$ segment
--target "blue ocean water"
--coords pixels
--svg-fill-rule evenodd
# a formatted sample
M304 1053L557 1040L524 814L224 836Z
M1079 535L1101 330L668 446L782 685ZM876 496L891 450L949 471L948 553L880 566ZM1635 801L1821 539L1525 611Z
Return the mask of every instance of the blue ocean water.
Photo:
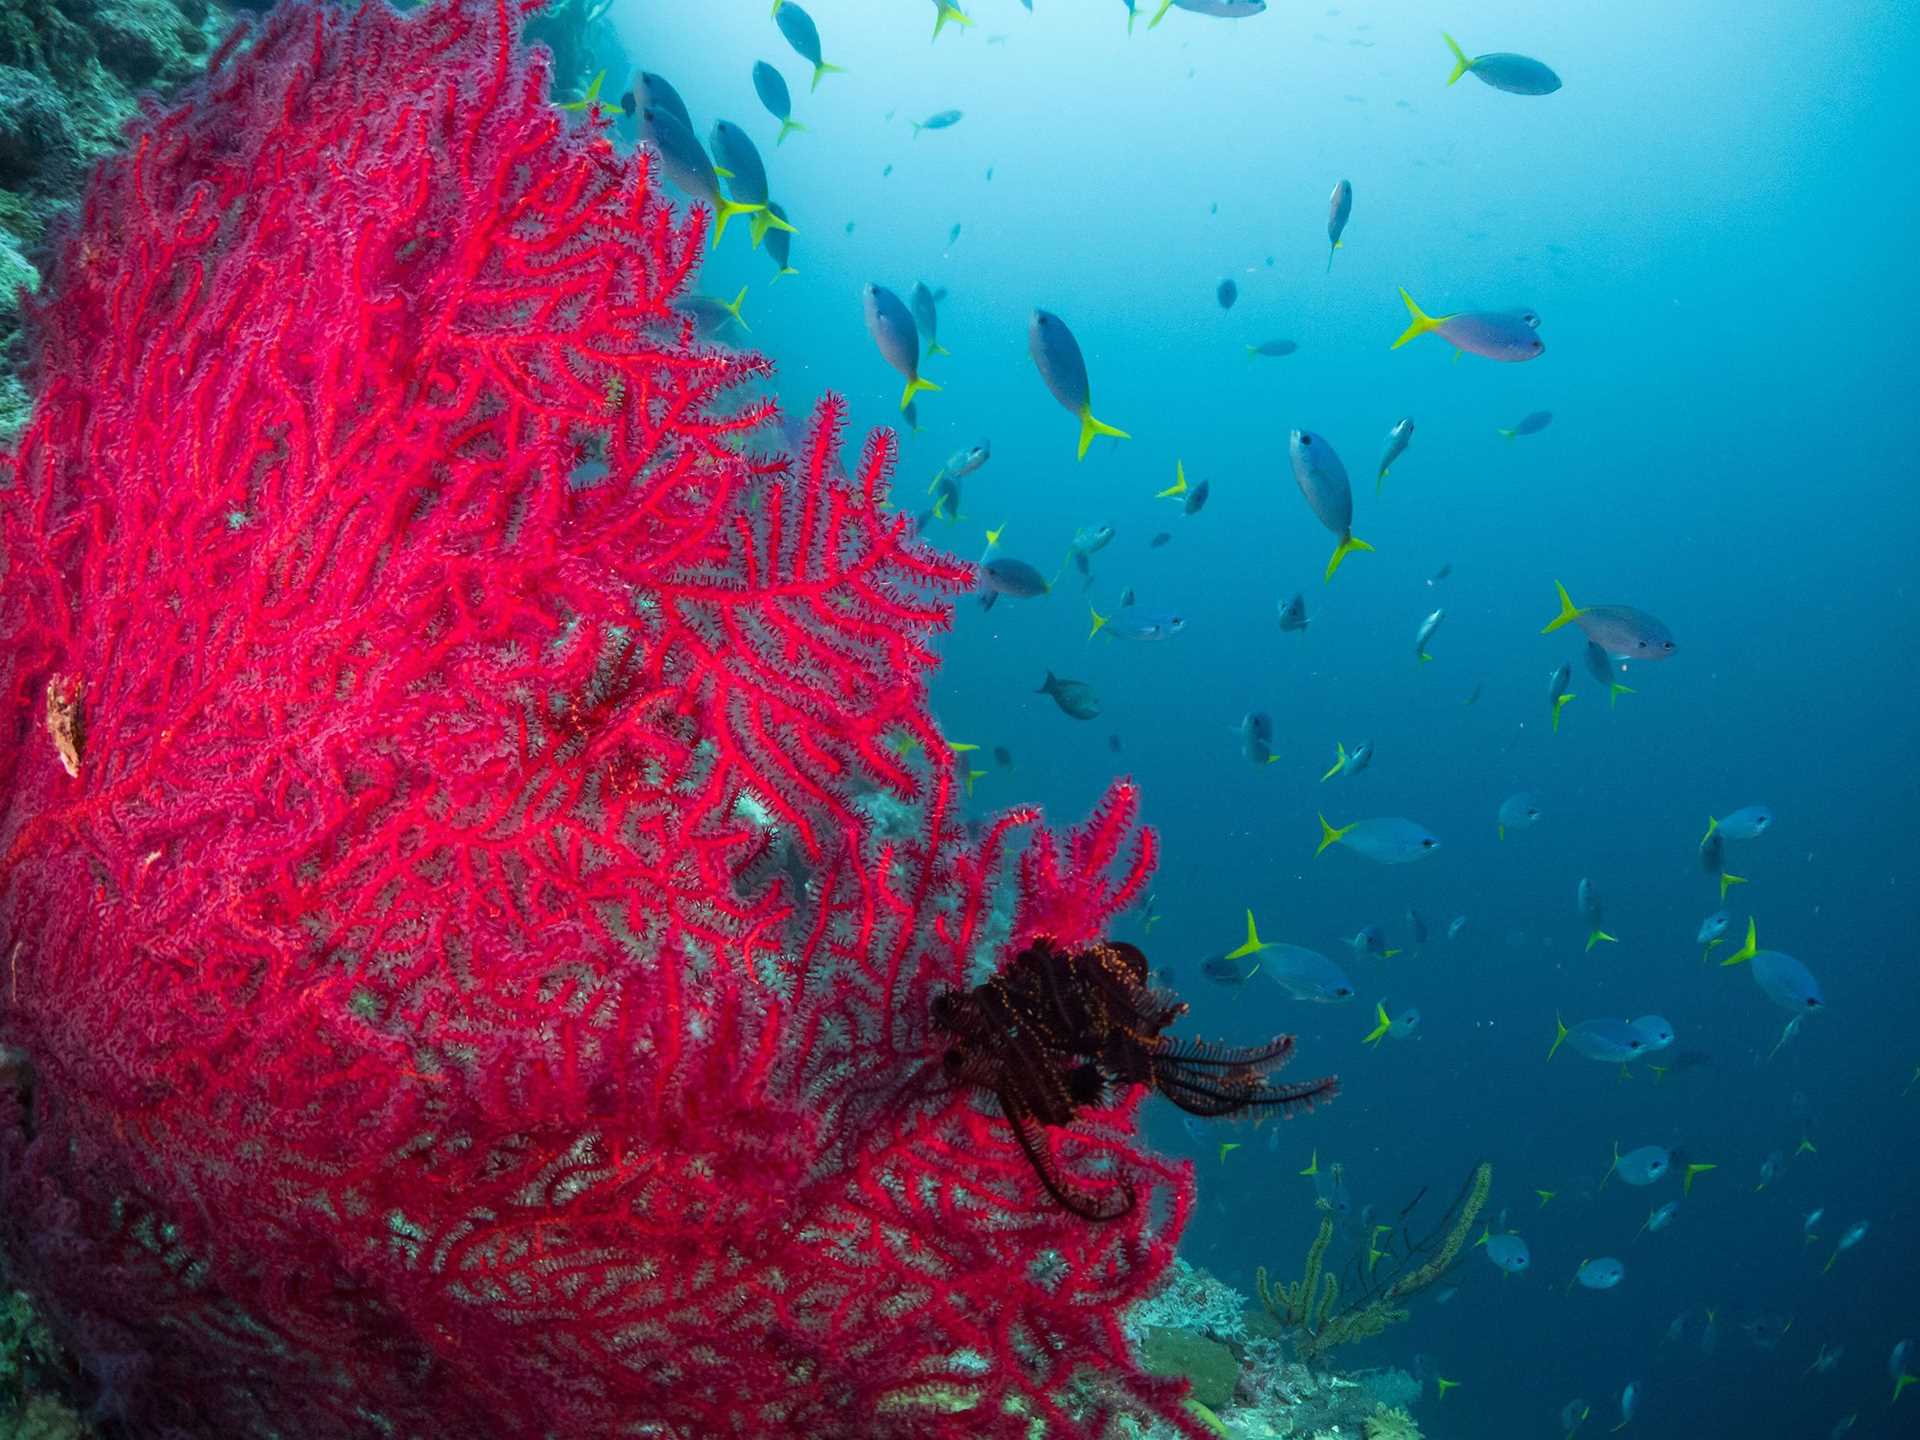
M790 410L831 388L849 396L857 429L898 424L900 383L864 331L861 286L941 286L940 339L895 486L909 511L949 453L987 438L993 459L964 482L960 520L929 534L970 559L1002 525L1001 550L1053 575L1078 527L1111 523L1116 540L1042 599L960 604L935 696L948 735L1012 753L977 783L978 808L1036 799L1062 822L1084 815L1115 773L1135 776L1165 845L1152 930L1124 922L1193 1003L1192 1031L1240 1041L1296 1032L1299 1076L1339 1072L1342 1098L1277 1132L1191 1132L1171 1109L1151 1116L1153 1142L1198 1159L1202 1202L1183 1253L1247 1290L1257 1263L1291 1276L1319 1220L1307 1160L1343 1162L1355 1211L1338 1244L1351 1256L1361 1217L1436 1216L1481 1158L1495 1164L1493 1205L1531 1244L1533 1272L1508 1280L1471 1253L1454 1296L1338 1360L1423 1367L1461 1384L1416 1412L1431 1437L1550 1435L1576 1395L1610 1428L1625 1384L1640 1386L1633 1434L1803 1436L1920 1434L1920 1393L1890 1405L1889 1349L1920 1330L1915 850L1912 343L1903 294L1918 199L1911 150L1920 8L1863 0L1811 5L1280 3L1245 21L1175 12L1129 36L1123 0L979 0L933 44L929 0L812 0L830 74L816 88L758 0L615 8L628 50L680 89L701 132L721 116L746 127L796 228L788 280L732 226L701 286L742 306ZM1729 846L1733 915L1818 974L1828 1004L1775 1052L1786 1020L1743 968L1702 963L1694 931L1721 902L1696 853L1707 819L1758 802L1778 816L1767 835ZM1542 636L1561 580L1579 604L1628 603L1661 617L1679 644L1611 707L1585 671L1575 627ZM1345 1007L1301 1004L1258 976L1236 990L1208 983L1199 962L1240 942L1250 906L1263 934L1333 956L1360 991ZM1427 311L1533 309L1547 349L1535 362L1496 365L1426 336L1397 351L1403 285ZM1047 393L1026 353L1033 306L1059 313L1085 349L1095 414L1132 432L1074 459L1077 424ZM1303 504L1287 462L1292 427L1324 435L1354 476L1355 532L1377 547L1321 580L1333 540ZM1546 1053L1564 1019L1661 1013L1679 1032L1664 1073ZM1316 817L1412 816L1443 840L1420 864L1385 868L1338 849L1315 859ZM1634 1232L1680 1185L1599 1187L1617 1140L1712 1164L1665 1231ZM1545 98L1504 94L1468 76L1449 89L1445 25L1468 52L1520 50L1554 66L1565 88ZM1089 603L1111 614L1125 589L1187 623L1164 642L1088 640ZM756 59L783 71L805 130L780 143L749 79ZM1104 713L1079 723L1034 692L1048 670L1095 686ZM1415 1034L1364 1047L1376 999L1421 1010ZM1275 764L1248 764L1235 732L1249 710L1273 715ZM1587 877L1618 943L1587 950L1574 890ZM1327 268L1327 195L1342 177L1355 189L1345 244ZM1495 808L1521 789L1540 797L1539 825L1498 840ZM1155 498L1179 462L1212 496L1198 516ZM1388 428L1410 415L1418 429L1379 495L1371 481ZM1625 1260L1620 1287L1562 1292L1593 1255ZM1374 743L1368 770L1322 783L1337 741ZM1576 697L1552 733L1547 677L1566 661ZM1375 923L1401 955L1358 958L1342 939ZM1279 632L1274 607L1301 590L1313 619L1304 635ZM1496 431L1539 409L1553 424L1510 443ZM1419 664L1414 631L1437 606L1447 615ZM961 122L914 138L909 122L953 107ZM1822 1272L1843 1229L1860 1219L1869 1235ZM1246 345L1292 339L1294 355L1249 361ZM1806 1373L1824 1345L1846 1347L1831 1373ZM1414 947L1408 907L1434 931Z

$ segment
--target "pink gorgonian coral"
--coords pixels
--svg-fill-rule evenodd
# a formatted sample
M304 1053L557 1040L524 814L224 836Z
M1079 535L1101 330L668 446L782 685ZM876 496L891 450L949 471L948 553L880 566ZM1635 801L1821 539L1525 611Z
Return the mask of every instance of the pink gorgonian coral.
M978 982L995 895L1017 886L1010 941L1091 942L1138 892L1152 857L1126 785L1072 838L1031 832L1017 879L1002 854L1035 817L1015 811L969 841L928 699L929 646L969 568L916 546L883 501L893 441L871 437L850 478L837 465L844 408L824 400L797 461L764 453L773 407L737 398L766 362L700 344L677 306L697 266L706 215L675 217L640 156L616 156L597 118L569 122L505 0L443 0L409 15L293 2L234 44L173 108L151 107L94 182L32 316L38 396L30 426L0 466L0 1228L12 1276L37 1294L86 1369L74 1380L131 1435L244 1437L1102 1436L1117 1412L1152 1413L1193 1434L1175 1383L1146 1378L1129 1356L1119 1317L1164 1271L1191 1200L1188 1174L1135 1148L1137 1086L1033 1137L1058 1184L1138 1197L1120 1219L1094 1224L1057 1204L989 1096L943 1083L933 998ZM875 823L876 796L916 817L906 835Z

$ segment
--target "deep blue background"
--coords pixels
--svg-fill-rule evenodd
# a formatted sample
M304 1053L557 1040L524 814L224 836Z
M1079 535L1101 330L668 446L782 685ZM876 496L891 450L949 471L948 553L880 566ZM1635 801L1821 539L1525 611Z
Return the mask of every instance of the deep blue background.
M1030 798L1077 819L1119 770L1138 777L1166 845L1150 951L1195 1002L1194 1030L1238 1039L1297 1030L1300 1073L1340 1072L1343 1098L1220 1161L1169 1112L1151 1118L1155 1143L1198 1156L1203 1202L1185 1253L1248 1289L1256 1262L1291 1276L1317 1221L1305 1160L1344 1161L1356 1207L1448 1199L1480 1157L1496 1164L1495 1203L1532 1244L1534 1273L1506 1282L1475 1252L1456 1297L1341 1361L1433 1365L1463 1388L1418 1410L1430 1436L1548 1435L1575 1394L1611 1427L1621 1385L1642 1382L1641 1436L1824 1436L1851 1411L1863 1437L1918 1433L1920 1394L1889 1412L1888 1349L1919 1326L1915 1144L1920 1008L1915 1002L1914 556L1912 162L1920 8L1877 0L1663 3L1282 4L1244 23L1175 14L1128 39L1117 2L976 0L974 29L928 44L933 8L910 0L813 0L832 75L815 91L758 0L675 8L621 3L614 16L641 63L674 79L702 128L721 115L748 126L799 234L788 281L732 227L702 286L724 297L751 283L745 311L793 409L838 388L862 425L896 423L899 385L863 332L861 284L948 286L921 435L906 437L898 490L909 509L948 452L989 436L995 453L938 539L971 558L1001 523L1005 550L1051 573L1078 525L1115 524L1090 597L1109 611L1123 586L1189 622L1168 644L1089 643L1077 580L1043 600L960 607L936 701L952 738L1011 748L1016 768L979 782L981 810ZM1777 810L1774 832L1731 851L1737 911L1821 976L1830 1007L1768 1063L1784 1019L1742 971L1701 965L1692 935L1717 898L1694 853L1707 817L1758 801ZM1582 669L1575 631L1542 636L1559 577L1581 603L1628 602L1663 617L1681 646L1611 712ZM1198 959L1237 943L1248 904L1265 934L1334 954L1362 991L1344 1010L1298 1005L1260 979L1232 994L1199 979ZM1575 1019L1660 1011L1707 1062L1659 1080L1548 1052L1556 1009ZM1462 359L1431 337L1393 353L1402 284L1429 310L1533 307L1547 353L1525 366ZM1134 434L1073 461L1074 421L1047 396L1025 355L1026 314L1038 303L1062 314L1086 348L1096 413ZM1323 432L1356 476L1356 532L1378 547L1321 583L1330 544L1285 467L1292 426ZM1666 1233L1632 1236L1677 1185L1596 1190L1614 1142L1670 1144L1716 1164ZM1334 818L1414 816L1445 841L1433 859L1387 870L1340 851L1314 860L1317 806ZM1447 78L1442 23L1469 49L1533 52L1563 74L1563 92L1530 100ZM1387 961L1352 959L1339 938L1373 922L1404 946L1408 905L1466 934ZM748 78L763 57L784 70L807 131L778 146ZM1079 725L1032 692L1048 668L1097 686L1106 714ZM1247 765L1232 730L1250 707L1275 715L1279 764ZM1417 1036L1361 1047L1378 996L1422 1010ZM1585 953L1573 892L1588 876L1621 943ZM1152 499L1180 458L1213 499L1195 519ZM1347 243L1326 273L1326 194L1343 175L1356 190ZM1618 1291L1561 1293L1582 1258L1611 1252L1628 1264ZM1387 429L1408 414L1419 429L1380 498L1370 480ZM1536 829L1496 841L1495 807L1523 787L1546 808ZM1369 772L1321 785L1336 739L1376 743ZM1577 693L1557 738L1547 731L1547 674L1569 659ZM1316 618L1305 636L1278 632L1274 604L1300 588ZM1741 1321L1791 1317L1777 1350L1753 1347ZM1494 429L1544 407L1553 427L1510 445ZM1835 1237L1859 1217L1873 1232L1822 1276ZM1448 618L1419 666L1413 631L1436 603ZM906 121L952 106L965 120L912 140ZM1248 363L1244 345L1284 336L1297 355ZM1823 1342L1847 1346L1831 1377L1803 1375ZM1763 1158L1816 1144L1757 1192ZM1707 1306L1721 1321L1713 1357L1693 1340ZM1819 1245L1802 1245L1802 1214L1826 1206ZM1661 1339L1680 1311L1695 1319L1682 1346ZM1241 299L1222 313L1213 292L1231 274Z

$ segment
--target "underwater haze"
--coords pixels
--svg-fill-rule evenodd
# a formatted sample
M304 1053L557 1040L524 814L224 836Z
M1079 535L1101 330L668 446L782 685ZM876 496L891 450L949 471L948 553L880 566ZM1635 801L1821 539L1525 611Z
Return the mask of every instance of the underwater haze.
M1151 907L1122 928L1195 1008L1189 1030L1241 1043L1296 1032L1298 1078L1338 1072L1342 1097L1310 1117L1258 1128L1196 1125L1155 1101L1150 1137L1197 1162L1201 1202L1182 1254L1250 1294L1257 1264L1291 1278L1324 1215L1338 1217L1333 1263L1362 1266L1373 1226L1434 1222L1481 1159L1495 1167L1488 1230L1526 1238L1531 1269L1504 1276L1477 1246L1403 1324L1339 1357L1421 1376L1420 1427L1443 1440L1558 1435L1568 1401L1591 1405L1586 1422L1639 1437L1920 1435L1920 1394L1901 1395L1894 1345L1920 1333L1915 853L1913 344L1908 316L1920 6L1888 3L1288 3L1229 20L1122 1L975 0L932 41L932 0L809 0L829 72L816 85L761 0L616 4L611 16L636 66L670 78L704 138L716 118L745 128L794 227L787 278L734 220L699 283L740 310L792 414L829 389L848 396L856 428L901 427L895 502L915 514L951 455L986 440L992 452L922 533L962 557L1022 559L1054 584L1041 596L961 597L934 695L945 733L971 750L976 813L1028 799L1081 816L1118 772L1135 776L1165 847ZM867 332L862 287L910 290L945 290L914 433L901 424L902 381ZM1085 354L1093 415L1130 433L1075 454L1079 423L1049 392L1027 350L1035 306L1064 320ZM1336 540L1305 502L1288 451L1299 429L1344 460L1361 550L1323 579ZM1543 353L1505 364L1407 329L1401 286L1428 315L1531 313ZM1351 978L1351 1000L1310 1004L1240 957L1250 908L1262 939L1318 950ZM1557 1027L1658 1015L1675 1035L1624 1065L1555 1046ZM1328 823L1405 817L1440 841L1414 864L1379 864L1346 840L1314 854ZM1443 27L1469 56L1516 51L1553 67L1561 89L1519 95L1453 70ZM1783 950L1817 978L1819 1003L1791 1010L1754 979ZM782 140L751 81L756 60L782 71L801 129ZM1643 1187L1605 1178L1616 1147L1669 1150L1672 1172ZM1587 670L1585 647L1672 636L1657 661L1611 649L1616 697ZM1092 687L1100 713L1077 720L1040 689L1048 674ZM1625 631L1597 610L1555 630L1558 581L1577 607L1630 607ZM1329 192L1350 180L1352 213L1329 265ZM1702 832L1749 805L1770 818L1750 839ZM1625 1262L1611 1289L1571 1283L1591 1257ZM1525 792L1541 817L1498 835L1501 802ZM1375 493L1387 433L1408 417L1415 431ZM1243 742L1250 713L1271 717L1270 764ZM1070 564L1075 534L1106 525L1112 541ZM1177 465L1209 498L1195 514L1174 495ZM1299 592L1311 623L1283 632L1276 607ZM1724 904L1731 928L1710 950L1695 933ZM1732 964L1754 916L1760 961ZM1321 779L1363 741L1371 764ZM1556 729L1550 677L1572 667ZM1603 910L1592 924L1575 897L1587 879ZM1374 925L1390 958L1347 943Z

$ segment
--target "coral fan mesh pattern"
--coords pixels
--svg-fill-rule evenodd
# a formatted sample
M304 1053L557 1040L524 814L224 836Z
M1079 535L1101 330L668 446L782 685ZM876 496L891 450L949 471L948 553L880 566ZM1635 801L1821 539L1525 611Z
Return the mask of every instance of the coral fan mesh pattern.
M34 313L39 401L0 479L0 1027L14 1083L0 1089L0 1231L15 1276L41 1294L81 1359L94 1410L141 1436L1098 1436L1117 1410L1154 1411L1191 1434L1174 1386L1138 1372L1117 1318L1165 1269L1189 1203L1189 1177L1134 1148L1135 1096L1046 1142L1081 1185L1135 1184L1153 1201L1116 1225L1089 1226L1051 1204L998 1114L942 1087L925 1016L934 992L967 983L998 895L1014 939L1090 940L1139 891L1153 854L1123 785L1084 831L1056 838L1016 811L969 842L956 815L953 762L927 710L928 643L968 569L915 545L883 502L893 443L870 438L851 477L838 467L844 407L823 401L797 463L761 452L773 406L740 398L766 362L698 344L683 313L707 217L676 218L640 157L616 157L597 119L570 127L506 5L444 0L409 16L290 3L224 53L175 109L148 108L125 155L102 168ZM916 817L904 837L873 822L876 797Z

